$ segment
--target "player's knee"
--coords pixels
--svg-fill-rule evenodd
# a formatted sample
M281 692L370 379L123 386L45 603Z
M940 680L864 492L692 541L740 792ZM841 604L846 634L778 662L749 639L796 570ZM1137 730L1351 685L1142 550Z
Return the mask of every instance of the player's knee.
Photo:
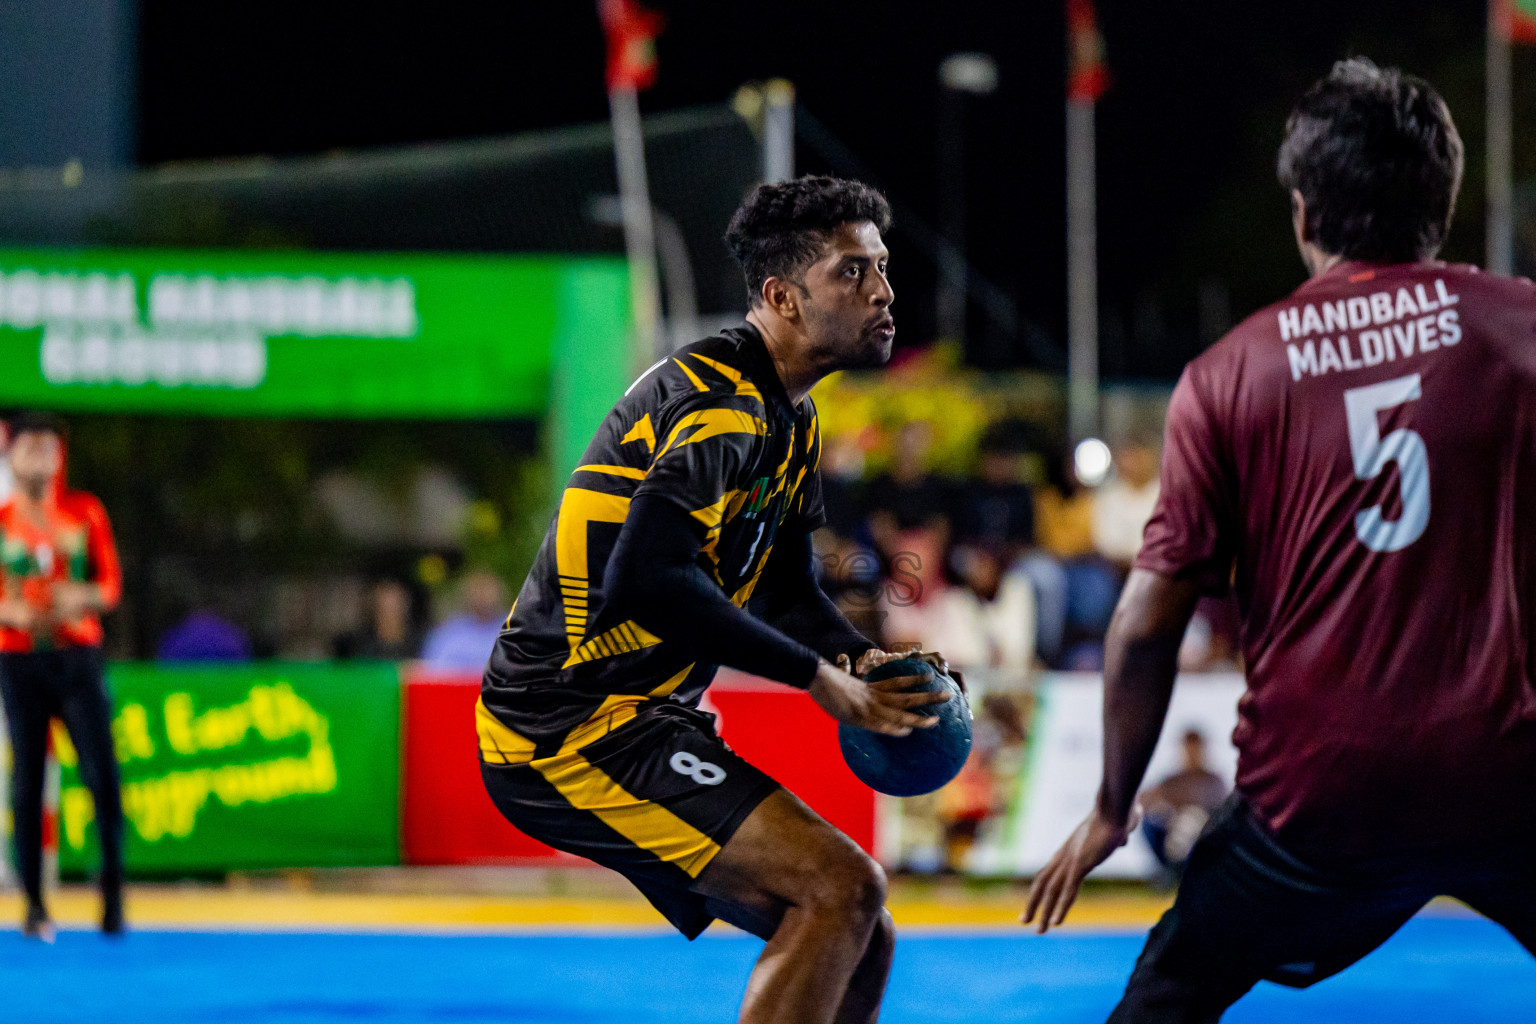
M888 965L893 956L896 939L896 931L893 918L889 910L882 906L877 916L865 957L865 961L878 961Z
M810 894L810 902L824 909L840 914L851 920L873 921L883 913L887 890L887 881L882 868L869 856L859 853L842 856L816 874L816 881Z

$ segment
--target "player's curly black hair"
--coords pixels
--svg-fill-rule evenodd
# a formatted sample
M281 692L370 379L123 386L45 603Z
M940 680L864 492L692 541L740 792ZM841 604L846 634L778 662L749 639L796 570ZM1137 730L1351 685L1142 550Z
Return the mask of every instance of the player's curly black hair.
M1436 255L1448 232L1464 168L1464 147L1445 102L1427 82L1392 68L1383 69L1364 57L1342 61L1307 91L1291 113L1276 167L1282 188L1299 191L1305 202L1308 236L1326 252L1352 259L1406 263Z
M55 414L46 411L29 409L18 411L7 418L6 426L9 436L13 439L25 433L51 433L62 439L67 438L67 426L64 420Z
M726 243L743 269L750 306L759 306L763 283L771 276L796 281L805 269L819 258L830 234L843 224L870 221L884 235L893 223L889 203L878 190L859 182L831 177L808 175L793 180L756 186L733 216L725 236Z

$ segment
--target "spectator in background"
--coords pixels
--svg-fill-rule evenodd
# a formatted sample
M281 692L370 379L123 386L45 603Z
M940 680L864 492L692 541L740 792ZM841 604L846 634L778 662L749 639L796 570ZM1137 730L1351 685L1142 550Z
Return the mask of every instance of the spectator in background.
M1034 665L1035 599L1033 584L1022 572L1009 571L1004 553L996 549L961 545L952 554L951 565L959 586L946 586L915 611L916 617L893 612L890 624L895 641L921 642L925 649L942 643L949 662L967 673L1009 677L1010 681L1025 681ZM897 629L908 635L894 635Z
M174 662L239 662L251 660L251 641L239 627L210 610L192 610L162 636L157 653L158 660Z
M1115 455L1115 472L1113 478L1094 493L1092 504L1092 537L1096 550L1123 571L1127 571L1140 549L1144 529L1152 514L1160 492L1158 455L1155 447L1139 439L1132 439L1121 446Z
M112 705L104 682L101 615L117 606L123 580L108 516L95 496L65 488L65 429L58 419L46 414L22 414L13 421L9 457L16 490L0 508L0 682L13 755L11 790L16 862L27 900L22 934L51 942L54 933L42 892L43 794L50 719L61 718L77 751L81 776L90 791L101 849L102 931L111 935L123 931L123 820L119 772L112 736Z
M1141 794L1140 800L1144 815L1142 829L1156 858L1174 880L1181 874L1190 851L1210 816L1228 797L1228 786L1207 764L1206 740L1198 729L1189 729L1183 735L1183 768Z
M959 541L1006 552L1009 560L1035 544L1035 501L1032 489L1023 481L1019 466L1021 454L1004 433L1005 425L999 425L985 432L980 445L980 474L978 479L966 483L957 502L959 507L957 537Z
M879 601L884 583L879 554L855 540L852 535L828 527L817 531L812 537L817 561L817 579L823 590L855 627L866 636L876 637L883 635L882 620ZM830 503L827 509L831 518Z
M871 517L888 517L896 532L905 532L942 525L947 534L951 516L951 489L945 482L931 474L928 468L933 440L933 424L927 420L914 420L901 425L896 436L891 469L870 482L867 491L867 503Z
M376 582L370 592L370 614L367 626L361 631L340 637L335 641L335 653L338 658L396 661L414 659L421 650L421 634L416 624L410 591L399 580L383 579Z
M451 670L479 670L483 669L508 616L506 589L502 580L490 572L481 570L469 573L463 580L462 590L464 611L438 624L429 634L422 651L422 659L429 667Z
M944 587L945 556L952 538L951 489L928 471L933 425L927 420L914 420L902 425L897 435L891 471L874 479L868 489L868 533L883 562L885 574L892 582L885 594L886 603L894 608L915 609L925 604Z
M1038 550L1022 567L1037 584L1038 646L1039 656L1053 668L1095 669L1100 655L1100 644L1119 591L1119 577L1098 553L1094 545L1094 492L1077 480L1071 451L1061 449L1047 463L1047 481L1036 496Z
M865 485L863 481L866 459L858 436L846 433L841 435L823 437L824 448L821 459L822 489L828 527L844 538L856 538L862 530L861 511L865 502Z
M1063 450L1047 461L1047 483L1036 495L1036 536L1039 547L1063 563L1095 554L1093 530L1093 494L1076 479L1071 450Z

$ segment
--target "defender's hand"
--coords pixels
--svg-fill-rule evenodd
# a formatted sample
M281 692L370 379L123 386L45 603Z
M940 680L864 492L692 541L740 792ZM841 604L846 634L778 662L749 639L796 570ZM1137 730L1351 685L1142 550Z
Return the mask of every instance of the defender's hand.
M1077 896L1084 877L1127 842L1140 814L1133 812L1130 822L1117 824L1102 817L1096 809L1075 831L1033 881L1021 923L1027 925L1034 923L1037 934L1045 934L1050 928L1060 926Z
M911 713L909 709L947 701L950 695L947 691L908 693L900 691L922 683L922 677L912 676L895 677L871 683L866 682L823 660L809 688L811 697L836 720L871 731L894 736L906 736L915 728L927 728L937 724L938 718ZM846 662L846 655L840 661Z

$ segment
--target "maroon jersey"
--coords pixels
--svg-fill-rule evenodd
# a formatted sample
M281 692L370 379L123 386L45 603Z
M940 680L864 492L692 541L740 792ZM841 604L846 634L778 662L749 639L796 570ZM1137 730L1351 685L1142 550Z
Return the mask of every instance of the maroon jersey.
M1159 505L1145 532L1138 567L1237 591L1249 688L1240 705L1238 788L1272 829L1301 849L1367 854L1536 832L1536 286L1440 263L1382 266L1350 262L1302 286L1290 299L1253 316L1187 367L1169 406Z

